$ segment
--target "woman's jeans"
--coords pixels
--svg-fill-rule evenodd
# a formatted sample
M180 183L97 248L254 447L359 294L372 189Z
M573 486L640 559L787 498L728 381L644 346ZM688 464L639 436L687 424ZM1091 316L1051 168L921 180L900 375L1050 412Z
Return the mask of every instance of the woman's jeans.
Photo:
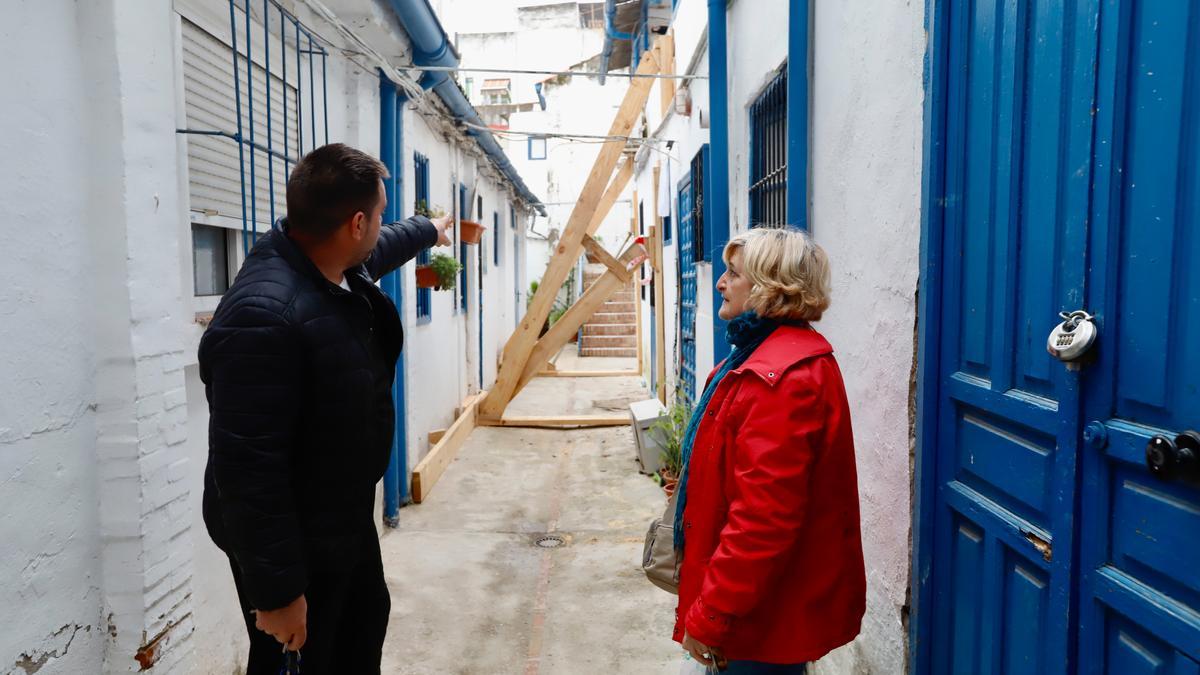
M730 661L725 671L719 671L714 667L707 668L709 673L721 673L725 675L806 675L806 664L774 664L750 661Z

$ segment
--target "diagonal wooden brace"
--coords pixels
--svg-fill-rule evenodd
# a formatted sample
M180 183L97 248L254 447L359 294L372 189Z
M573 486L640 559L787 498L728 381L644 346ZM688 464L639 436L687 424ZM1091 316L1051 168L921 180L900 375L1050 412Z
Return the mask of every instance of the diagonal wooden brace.
M505 345L503 358L494 386L478 407L484 417L498 418L519 389L518 385L531 362L536 363L536 370L540 370L547 357L531 359L539 332L551 310L559 289L573 269L582 251L582 243L625 148L624 140L611 140L602 145L589 175L523 319ZM609 137L628 137L645 108L653 78L637 78L628 86L625 96L609 130ZM656 65L653 59L641 59L637 72L644 75L656 73Z
M613 273L624 283L628 283L632 279L632 275L627 266L621 262L606 250L591 236L584 237L584 246L587 253L597 258Z

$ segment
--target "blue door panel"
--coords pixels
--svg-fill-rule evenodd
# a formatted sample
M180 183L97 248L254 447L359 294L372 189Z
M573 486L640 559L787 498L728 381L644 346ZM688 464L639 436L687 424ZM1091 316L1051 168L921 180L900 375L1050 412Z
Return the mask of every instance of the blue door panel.
M1097 97L1097 175L1090 239L1089 294L1101 328L1097 363L1086 370L1084 417L1093 441L1083 457L1080 629L1080 671L1086 673L1123 672L1200 673L1200 481L1186 478L1163 480L1146 469L1145 450L1151 436L1200 429L1200 350L1195 346L1200 324L1200 277L1193 262L1200 253L1200 32L1200 1L1138 2L1112 0L1102 4ZM1083 650L1084 642L1106 641L1106 651Z
M677 234L678 238L679 310L678 316L680 341L680 377L683 393L689 403L696 400L696 325L697 281L695 259L695 244L694 193L692 189L692 179L689 173L678 185L678 217Z
M1155 433L1173 437L1200 424L1200 265L1200 161L1200 1L1096 0L1010 2L998 1L945 4L938 10L946 80L934 84L945 107L933 150L941 179L929 192L942 212L936 230L941 299L934 350L937 401L932 444L933 480L928 579L933 618L922 625L914 670L925 673L1200 673L1200 478L1157 478L1146 469L1146 444ZM1061 310L1094 313L1101 335L1090 359L1070 370L1045 354L1045 339Z

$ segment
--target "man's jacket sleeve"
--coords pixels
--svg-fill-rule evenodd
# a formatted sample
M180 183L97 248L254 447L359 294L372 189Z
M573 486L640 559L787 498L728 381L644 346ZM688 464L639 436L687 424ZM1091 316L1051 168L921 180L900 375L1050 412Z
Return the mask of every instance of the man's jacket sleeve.
M423 216L414 216L402 222L383 225L377 244L364 264L372 279L377 280L406 263L423 250L436 244L438 240L438 231L429 219Z
M309 576L304 562L302 534L294 500L291 477L300 405L301 344L285 317L247 298L205 336L202 350L210 393L210 466L218 493L218 502L228 541L224 544L240 568L251 604L257 609L266 610L281 608L305 592Z

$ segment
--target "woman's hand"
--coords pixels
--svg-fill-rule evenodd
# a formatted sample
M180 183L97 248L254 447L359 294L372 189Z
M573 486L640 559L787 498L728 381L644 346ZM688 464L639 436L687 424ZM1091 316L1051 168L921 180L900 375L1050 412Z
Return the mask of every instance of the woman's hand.
M707 646L698 641L685 631L682 647L686 651L698 662L705 666L712 666L715 664L718 670L725 670L728 664L720 648Z

